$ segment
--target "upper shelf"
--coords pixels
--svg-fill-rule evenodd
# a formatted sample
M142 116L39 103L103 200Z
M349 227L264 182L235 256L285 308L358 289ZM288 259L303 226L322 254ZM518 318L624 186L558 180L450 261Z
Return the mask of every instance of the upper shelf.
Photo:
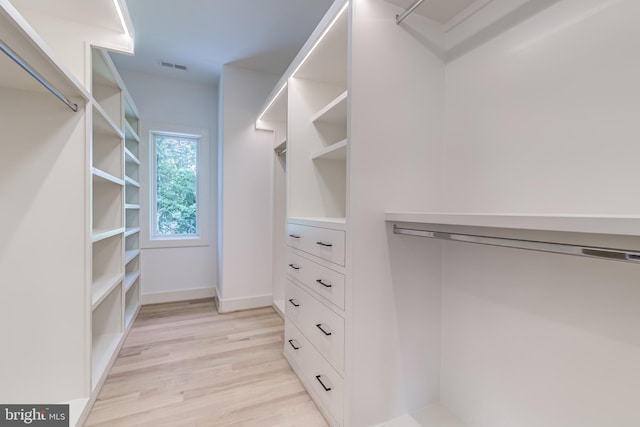
M640 216L588 215L538 215L516 214L491 214L431 213L390 212L385 214L385 221L458 226L467 226L499 228L544 231L586 233L635 236L640 236Z
M347 110L348 92L345 91L332 101L325 107L312 117L312 122L320 122L346 126L347 118Z
M61 65L51 50L8 0L0 0L0 39L29 66L46 80L58 91L68 99L78 104L84 103L90 99L90 95L78 81ZM54 96L22 68L1 51L0 54L0 87L46 93L55 100ZM59 103L64 108L65 104Z

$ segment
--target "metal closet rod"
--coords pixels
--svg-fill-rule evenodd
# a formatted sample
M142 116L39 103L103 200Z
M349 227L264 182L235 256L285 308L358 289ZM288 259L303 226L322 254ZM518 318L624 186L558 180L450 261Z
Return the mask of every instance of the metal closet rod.
M425 1L423 0L416 0L412 5L407 8L404 12L398 15L396 15L396 24L399 24L410 14L421 4Z
M544 252L578 256L635 263L640 263L640 252L609 248L593 247L556 243L535 241L504 238L435 231L413 229L400 227L394 224L393 230L394 234L410 235L444 240L512 248Z
M18 55L5 44L4 42L0 41L0 49L10 58L49 91L72 110L72 111L77 112L78 108L77 104L71 102L59 91L29 65Z

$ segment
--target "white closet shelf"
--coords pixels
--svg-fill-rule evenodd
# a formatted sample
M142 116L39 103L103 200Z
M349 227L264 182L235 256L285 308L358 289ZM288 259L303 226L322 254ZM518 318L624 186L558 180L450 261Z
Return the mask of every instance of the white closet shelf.
M129 290L135 282L140 276L140 271L135 271L126 274L124 281L125 288L125 292L128 292Z
M122 282L124 275L121 273L110 276L100 277L92 283L92 310L95 310L114 289Z
M319 227L329 227L333 229L340 230L346 230L346 219L342 217L288 217L287 222L304 225Z
M82 102L90 101L91 96L79 81L64 67L50 48L10 2L3 1L0 10L0 39L16 54L36 71L58 91L72 102L77 103L79 108L83 108ZM0 83L0 87L44 93L53 98L54 96L31 76L7 56L0 52L0 69L3 77Z
M564 215L538 214L534 215L526 214L477 214L429 212L425 213L411 212L386 212L385 221L426 224L485 227L528 230L585 233L620 235L640 236L640 216L630 215Z
M133 185L131 186L138 187L139 189L140 185L139 182L129 177L125 177L125 180L126 184Z
M129 227L131 228L127 228L124 235L127 237L140 232L140 228L138 227Z
M140 205L138 204L125 204L125 209L134 210L138 210L140 209Z
M125 307L125 328L128 329L131 325L133 320L136 316L140 308L140 304L136 304L130 304Z
M312 154L311 157L312 160L316 160L320 159L327 160L335 160L346 161L347 153L347 141L348 140L344 139Z
M115 236L121 234L126 231L124 227L118 227L120 228L107 229L103 229L97 228L93 229L92 234L92 241L93 243Z
M92 353L92 390L100 383L100 380L105 373L106 369L110 362L118 346L123 335L122 331L121 332L107 333L94 338Z
M125 120L125 135L126 139L133 140L137 142L141 142L138 134L129 123Z
M125 251L125 259L124 257L125 264L127 264L133 260L134 258L140 254L140 250L138 249L131 249L133 250L129 250Z
M106 112L102 106L94 99L92 99L92 104L94 113L93 116L93 126L94 132L96 132L107 135L112 135L121 139L124 139L124 134L117 124L113 120Z
M311 120L313 122L320 122L346 126L347 114L347 109L348 91L345 91L332 101L315 115Z
M91 171L94 180L98 182L117 184L124 187L125 181L92 166Z
M140 161L139 160L129 149L125 147L125 162L128 163L133 163L137 165L140 165Z
M465 427L467 426L440 404L436 404L419 411L396 418L374 427Z

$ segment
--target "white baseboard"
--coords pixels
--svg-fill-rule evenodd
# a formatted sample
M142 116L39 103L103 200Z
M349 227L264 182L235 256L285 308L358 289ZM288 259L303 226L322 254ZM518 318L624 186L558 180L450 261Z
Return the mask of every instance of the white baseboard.
M216 297L216 289L212 286L207 288L189 289L185 290L165 292L158 293L144 294L141 295L141 305L156 304L161 303L182 301Z
M229 299L221 299L220 297L216 298L217 309L219 313L226 313L243 310L272 306L272 294L267 295L243 298Z

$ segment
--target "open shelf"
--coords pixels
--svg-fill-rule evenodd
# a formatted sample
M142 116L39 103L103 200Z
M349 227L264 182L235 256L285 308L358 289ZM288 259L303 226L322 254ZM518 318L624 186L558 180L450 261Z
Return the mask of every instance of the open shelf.
M311 155L311 160L317 160L321 159L326 160L333 160L346 161L347 155L347 141L346 139L331 145L322 150L317 151Z
M139 135L137 134L131 125L127 122L125 122L125 135L126 139L132 140L139 143L140 141Z
M126 230L123 226L115 229L98 229L94 228L92 235L92 242L94 243L106 239L122 233Z
M140 162L138 158L127 148L125 148L125 162L128 163L133 163L137 165L140 165Z
M326 106L313 116L311 120L313 122L320 122L333 124L337 125L346 126L347 116L347 111L348 91L345 91L334 99Z
M122 286L116 286L93 312L92 319L92 348L91 353L92 375L92 389L94 389L100 381L113 357L123 335L123 328L122 321L123 317L122 294Z
M138 110L129 93L125 88L124 92L125 106L125 119L126 121L125 126L125 130L128 126L134 136L137 137L139 132L139 115Z
M140 276L140 271L133 271L131 272L126 274L124 281L125 289L127 292Z
M125 264L128 264L140 254L140 250L138 249L133 249L125 251L125 256L124 258Z
M126 175L125 180L126 184L129 185L139 188L140 186L140 184L135 180L127 176Z
M95 310L109 294L111 292L122 282L123 276L122 272L114 275L101 277L96 280L92 283L92 310Z
M115 230L124 226L124 214L123 203L124 189L118 182L114 183L113 180L105 180L103 176L94 174L92 193L92 210L93 214L92 223L94 234L96 234L96 230Z
M90 95L82 85L70 72L58 64L62 64L48 45L32 27L28 24L12 2L3 2L0 14L0 38L10 49L35 70L58 91L73 103L77 103L80 109L84 109L84 103L90 99ZM60 102L57 106L67 108L52 94L6 55L3 52L0 56L0 87L32 92L42 94L49 101Z
M115 124L117 129L122 129L123 106L122 99L122 83L120 79L113 63L106 52L101 49L92 48L91 52L92 62L92 95L106 114Z
M91 172L95 183L96 182L109 183L118 185L122 186L125 185L125 181L104 171L94 167L92 167Z
M606 234L640 236L640 216L630 215L617 216L609 215L550 215L542 214L538 215L520 214L474 214L427 212L423 213L411 212L385 213L386 221L403 222L425 224L438 224L445 225L502 228L528 230L566 232Z
M139 295L140 291L140 285L139 278L136 278L130 286L126 292L125 297L125 328L128 329L132 323L140 307L140 299Z
M92 166L99 170L119 179L123 178L123 140L121 135L113 129L111 125L99 112L97 108L93 108L93 118L91 148L91 158Z
M133 227L129 228L126 228L125 234L125 237L128 237L132 235L136 234L140 232L140 228L138 227Z

